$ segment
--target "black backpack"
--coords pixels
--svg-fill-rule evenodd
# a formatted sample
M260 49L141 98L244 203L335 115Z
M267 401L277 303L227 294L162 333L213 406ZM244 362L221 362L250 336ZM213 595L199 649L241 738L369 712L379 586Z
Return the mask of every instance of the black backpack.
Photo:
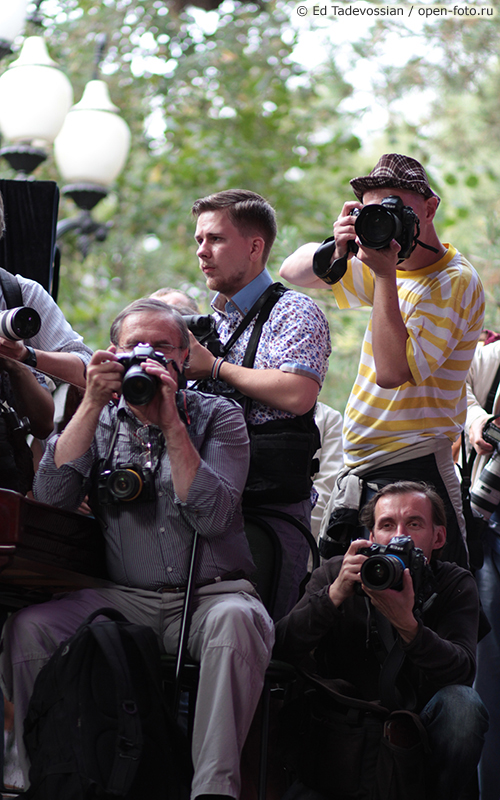
M61 644L37 677L24 726L24 740L30 761L30 787L23 797L35 800L80 800L92 798L119 798L123 800L188 800L192 773L188 744L167 711L162 689L160 654L156 636L149 627L130 623L116 609L102 608L90 615L71 638ZM99 615L109 619L94 622Z

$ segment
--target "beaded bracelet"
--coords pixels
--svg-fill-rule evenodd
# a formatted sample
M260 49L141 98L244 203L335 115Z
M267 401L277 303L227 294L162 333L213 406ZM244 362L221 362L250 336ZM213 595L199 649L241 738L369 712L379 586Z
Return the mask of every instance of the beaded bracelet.
M214 360L211 371L211 377L214 381L218 379L221 366L224 360L222 357L219 357Z

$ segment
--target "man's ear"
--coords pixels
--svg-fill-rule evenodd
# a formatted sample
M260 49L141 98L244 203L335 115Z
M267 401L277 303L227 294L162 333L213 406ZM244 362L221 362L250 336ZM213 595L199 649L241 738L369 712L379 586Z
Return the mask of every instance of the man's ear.
M370 531L369 539L370 543L373 543L375 541L373 533L373 531Z
M442 549L446 543L447 533L446 535L446 530L445 526L439 525L441 526L434 526L434 538L433 551Z
M439 201L437 197L432 196L426 200L426 217L429 221L433 220L437 210L439 203Z
M252 261L256 261L261 258L265 247L265 243L264 239L260 236L252 237L250 257Z

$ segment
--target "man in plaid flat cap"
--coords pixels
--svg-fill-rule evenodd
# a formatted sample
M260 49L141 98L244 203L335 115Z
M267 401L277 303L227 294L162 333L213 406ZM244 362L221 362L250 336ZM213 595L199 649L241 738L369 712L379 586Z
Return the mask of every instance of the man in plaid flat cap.
M424 480L434 485L446 504L448 539L442 557L468 565L460 490L451 455L451 446L463 428L466 412L465 379L483 323L484 295L477 272L452 245L440 242L433 223L440 199L430 186L426 172L417 160L401 154L384 154L370 174L350 180L356 199L347 201L333 227L333 236L320 245L312 242L301 247L284 261L280 275L293 284L314 288L329 285L340 308L373 307L362 346L358 374L346 408L344 428L345 467L324 518L319 547L325 557L341 552L358 534L357 511L375 489L399 479Z

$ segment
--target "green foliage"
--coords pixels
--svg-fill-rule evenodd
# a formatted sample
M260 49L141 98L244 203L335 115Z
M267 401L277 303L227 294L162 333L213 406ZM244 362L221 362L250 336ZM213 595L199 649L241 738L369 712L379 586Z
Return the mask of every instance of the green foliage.
M265 195L276 208L281 232L269 265L276 276L281 260L302 242L327 237L345 195L360 144L350 131L350 117L338 113L339 102L352 91L332 61L311 73L292 59L296 36L289 25L287 5L279 0L262 6L227 2L206 19L216 21L211 30L202 30L196 11L177 13L175 8L157 0L53 0L42 3L43 29L51 56L70 77L78 102L86 82L93 77L92 58L98 34L109 34L101 77L107 81L111 97L132 130L132 145L128 162L111 195L94 208L93 217L113 224L105 243L96 243L83 263L77 234L67 233L61 242L62 262L59 302L67 317L93 348L107 346L110 320L128 302L166 285L190 288L206 312L210 301L195 256L191 205L196 198L222 189L244 187ZM331 403L343 408L359 350L358 341L351 343L342 368L346 376L340 383L338 368L329 395ZM39 179L59 179L51 158L36 172ZM71 200L61 196L60 219L75 216L75 208ZM335 336L346 339L342 324L334 324ZM6 166L1 177L13 177Z

